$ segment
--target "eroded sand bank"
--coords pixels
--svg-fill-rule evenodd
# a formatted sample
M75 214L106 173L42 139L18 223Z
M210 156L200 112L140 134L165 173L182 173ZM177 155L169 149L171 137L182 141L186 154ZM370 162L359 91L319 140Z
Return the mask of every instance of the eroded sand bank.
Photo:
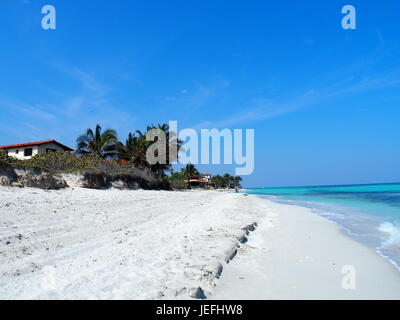
M246 232L243 228L259 220L266 212L261 201L255 201L240 194L206 191L190 192L95 190L79 188L56 191L46 191L28 188L9 188L1 187L0 195L0 298L5 299L168 299L209 296L226 262L235 255L237 247Z
M313 214L306 208L298 206L285 205L265 200L268 205L267 211L275 216L273 223L260 223L258 230L249 236L249 247L243 248L235 259L224 272L212 298L217 299L400 299L400 272L390 263L382 258L373 250L355 241L344 234L338 225Z

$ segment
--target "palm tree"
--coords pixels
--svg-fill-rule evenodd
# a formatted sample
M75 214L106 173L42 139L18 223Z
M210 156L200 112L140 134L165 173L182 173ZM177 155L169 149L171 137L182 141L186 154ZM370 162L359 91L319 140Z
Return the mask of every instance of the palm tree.
M169 124L165 123L163 124L159 124L156 126L152 125L147 127L147 132L148 132L152 129L158 129L164 132L166 137L166 140L168 144L166 152L166 164L170 164L178 160L178 155L180 151L183 151L182 145L183 141L178 138L176 133L170 130ZM170 154L170 148L177 150L176 154Z
M118 151L119 159L131 161L134 161L136 157L139 147L139 137L134 134L136 133L129 133L128 137L126 140L125 145L120 142L118 145Z
M118 141L117 134L115 130L108 129L103 132L101 126L97 125L94 133L90 128L86 130L86 133L78 137L76 141L77 143L77 149L76 153L80 155L93 155L98 156L104 158L114 158L117 154Z
M241 188L241 184L240 183L242 180L243 179L239 176L235 176L233 179L233 186L236 188Z
M226 173L223 176L223 181L226 188L230 188L231 187L232 179L233 178L230 174Z
M199 171L197 169L194 165L189 163L189 164L185 165L187 166L181 170L185 175L187 179L190 179L192 177L197 176L199 175Z
M165 124L151 125L147 126L146 133L144 134L139 130L136 131L141 139L142 156L142 160L144 159L147 149L153 142L146 141L146 136L150 131L154 129L158 129L164 132L167 144L165 147L165 160L166 160L164 164L158 163L150 166L151 170L156 173L160 177L165 175L165 171L170 171L172 167L172 163L178 160L179 152L183 150L182 145L183 141L178 138L176 133L170 130L169 124ZM172 148L177 151L170 154L170 148Z
M151 167L147 160L146 153L152 142L146 140L146 133L142 133L140 130L136 130L137 138L136 136L135 146L133 152L133 157L132 159L135 165L142 168L151 168ZM147 131L149 131L151 127L147 127Z
M219 175L216 175L212 177L212 183L214 184L215 188L220 189L218 188L222 188L226 187L224 185L224 179L223 177Z

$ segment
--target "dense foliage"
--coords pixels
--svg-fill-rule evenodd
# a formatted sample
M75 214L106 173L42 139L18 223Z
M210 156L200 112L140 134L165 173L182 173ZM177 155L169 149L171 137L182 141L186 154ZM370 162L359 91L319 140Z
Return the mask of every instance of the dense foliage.
M132 177L139 178L154 185L155 181L169 184L175 189L188 189L191 177L197 177L201 174L193 164L189 164L178 172L173 172L171 164L177 160L177 155L168 153L170 148L166 148L166 163L149 164L146 157L147 150L155 142L146 140L146 134L153 129L160 130L165 133L167 144L174 147L178 152L182 151L182 141L177 138L176 133L171 131L167 124L149 125L144 133L139 130L129 134L124 144L119 141L115 130L109 129L103 131L100 125L96 126L95 130L87 129L84 134L77 138L77 149L75 153L48 152L33 156L31 159L22 161L8 156L4 151L0 150L0 163L9 164L14 166L39 168L53 174L78 172L86 174L104 174L110 177ZM240 187L241 178L226 174L222 176L218 175L211 178L215 188L233 188ZM168 177L167 172L171 173Z
M87 129L85 133L77 138L77 148L76 153L80 155L90 155L97 156L103 158L110 158L117 156L118 152L117 147L118 143L118 139L116 131L111 129L108 129L103 132L101 126L97 125L94 132L91 128Z
M176 133L171 131L168 124L158 124L157 126L153 125L148 125L145 132L138 130L129 134L124 144L118 140L116 130L108 129L103 132L101 126L97 125L95 130L87 129L85 133L77 138L77 149L76 154L82 156L91 155L107 159L121 160L129 162L138 168L147 168L160 178L166 177L166 172L171 171L171 164L177 160L177 155L170 154L169 147L173 147L180 152L182 143L176 136ZM147 134L154 129L159 130L165 134L167 144L165 152L166 163L149 164L146 155L148 148L156 141L148 141L146 138Z
M194 165L189 163L190 164L187 164L185 168L182 168L181 172L187 179L191 179L189 178L194 177L200 175L199 171L197 169Z
M218 175L212 177L212 181L215 187L218 188L241 188L241 184L239 183L243 180L242 179L239 175L235 177L228 174L226 174L222 176Z
M201 175L197 168L192 164L187 164L186 167L182 168L180 172L173 172L169 178L172 186L176 189L186 189L190 186L188 182L191 178L198 177ZM238 176L233 176L226 174L222 176L218 175L212 177L211 183L212 181L211 187L212 186L219 189L226 189L241 188L241 184L242 178ZM209 186L202 188L209 188Z
M173 172L169 178L168 178L171 184L171 187L175 189L187 189L188 187L188 181L186 175L182 172Z

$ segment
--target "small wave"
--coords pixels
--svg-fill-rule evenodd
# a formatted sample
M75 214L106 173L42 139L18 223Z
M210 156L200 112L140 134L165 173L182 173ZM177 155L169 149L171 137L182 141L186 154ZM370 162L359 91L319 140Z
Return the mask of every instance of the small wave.
M389 261L400 271L400 229L397 224L390 222L385 222L380 224L379 231L388 234L388 239L383 242L382 245L377 248L377 252L383 257Z
M400 271L400 220L398 214L394 215L392 213L384 215L380 214L374 214L362 207L340 205L336 203L310 201L307 199L289 199L283 196L279 196L263 195L258 195L279 203L302 206L310 209L313 214L324 217L340 226L344 233L373 249L383 258L390 262Z
M398 226L391 222L384 222L379 226L379 230L389 235L389 239L386 240L383 244L384 248L386 246L390 246L395 245L400 243L400 230Z

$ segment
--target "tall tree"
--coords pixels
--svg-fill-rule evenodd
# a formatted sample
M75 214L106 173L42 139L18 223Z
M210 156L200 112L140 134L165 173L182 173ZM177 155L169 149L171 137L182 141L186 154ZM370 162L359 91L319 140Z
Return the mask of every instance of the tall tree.
M242 180L243 179L239 176L237 176L233 178L233 187L241 188L241 184L240 183Z
M137 155L139 148L140 143L139 139L140 138L134 134L136 133L129 133L129 134L125 142L125 144L119 143L118 146L118 151L119 159L127 160L130 161L134 161Z
M108 129L103 132L101 126L97 124L95 131L91 129L87 129L85 133L77 138L77 149L76 153L82 155L93 155L98 156L104 158L114 158L117 154L118 144L118 140L116 130Z
M185 165L187 166L181 170L185 175L187 179L191 179L189 178L197 176L200 174L196 167L192 164L188 163L190 164Z
M214 184L216 188L234 188L238 187L239 188L241 187L240 183L242 180L243 179L239 176L234 177L229 174L224 174L223 176L217 175L216 175L212 177L212 181Z
M165 175L165 171L170 171L172 167L172 163L178 160L179 154L182 150L182 145L183 141L178 138L176 133L170 130L169 124L158 124L157 126L153 125L148 126L145 134L139 131L137 131L139 135L142 139L146 140L146 136L151 130L156 129L161 130L165 135L166 146L164 146L166 163L158 163L150 166L152 171L156 173L160 177ZM147 149L153 142L143 141L143 146ZM170 148L175 151L172 153L170 153Z

